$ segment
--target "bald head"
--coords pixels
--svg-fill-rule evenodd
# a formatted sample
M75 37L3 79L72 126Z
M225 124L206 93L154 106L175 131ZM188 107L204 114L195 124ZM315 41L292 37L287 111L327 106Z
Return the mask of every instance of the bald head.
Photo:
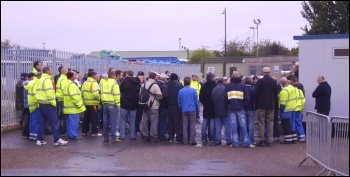
M317 82L320 83L321 83L325 81L325 80L324 76L320 75L319 77L318 75Z
M64 67L63 67L60 72L61 74L66 75L67 75L68 71L68 69Z
M282 77L280 80L281 85L284 87L288 85L288 79L286 77Z
M232 73L232 77L240 77L239 73L237 71L233 71Z

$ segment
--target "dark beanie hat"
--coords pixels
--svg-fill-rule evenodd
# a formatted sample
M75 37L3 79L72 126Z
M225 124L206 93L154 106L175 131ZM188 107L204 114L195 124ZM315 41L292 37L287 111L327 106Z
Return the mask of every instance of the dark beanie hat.
M170 76L170 80L178 80L178 75L175 73L171 73Z
M208 74L207 72L206 79L207 80L213 80L215 76L213 73L209 72Z

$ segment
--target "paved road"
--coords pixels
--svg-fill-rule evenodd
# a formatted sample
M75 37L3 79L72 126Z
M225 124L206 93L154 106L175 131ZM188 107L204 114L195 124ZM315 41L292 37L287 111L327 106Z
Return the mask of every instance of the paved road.
M1 135L1 175L11 176L26 175L37 175L41 176L48 175L114 175L143 175L147 176L156 175L160 176L177 175L195 175L199 176L206 175L243 175L247 176L256 175L272 176L281 175L295 175L299 176L310 175L315 175L323 169L314 164L311 160L307 160L301 167L298 167L299 162L305 158L306 150L306 144L299 143L291 145L285 145L276 143L271 147L258 147L249 149L240 147L238 148L231 148L223 144L220 146L203 146L200 144L200 128L201 124L196 124L197 138L199 145L195 146L182 145L173 143L163 142L156 144L142 142L140 138L135 141L127 139L120 143L104 143L102 137L94 137L88 136L79 141L69 140L68 146L54 146L52 136L45 136L49 144L38 146L34 142L27 139L22 139L20 131L5 133Z

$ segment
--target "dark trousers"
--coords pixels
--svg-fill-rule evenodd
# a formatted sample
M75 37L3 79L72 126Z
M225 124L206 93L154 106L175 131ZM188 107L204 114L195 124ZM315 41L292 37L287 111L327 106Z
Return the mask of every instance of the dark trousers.
M174 139L176 133L176 141L178 142L182 142L182 113L180 108L176 105L169 105L168 108L168 129L169 137L171 140Z
M290 118L281 118L281 123L283 128L284 134L285 142L291 142L293 141L291 133L290 120Z
M46 126L46 122L47 120L49 121L54 138L54 142L57 142L60 137L59 135L58 124L57 112L57 108L51 105L47 104L40 104L39 109L41 113L42 116L41 117L39 120L38 139L38 140L43 141L43 132Z
M30 120L29 116L30 114L29 108L24 108L24 110L22 112L22 118L25 124L25 126L22 132L22 136L24 136L29 137L30 133L29 135Z
M167 133L168 116L168 110L166 109L159 109L159 114L158 118L159 116L158 125L158 138L162 140L165 140L166 138L165 134Z
M328 116L329 116L329 112L331 111L327 110L319 110L318 108L317 113L322 114ZM335 131L335 126L333 122L332 124L332 128L331 137L334 137ZM305 131L306 133L306 128Z
M82 133L88 133L90 129L90 123L91 125L91 130L92 134L94 134L98 133L98 114L97 105L93 106L92 105L88 105L87 107L86 105L86 111L84 113L83 124L82 129Z
M274 111L274 116L273 131L273 137L275 138L279 138L280 136L278 122L278 113L279 109L277 108L275 108Z
M143 109L139 107L138 108L136 112L135 128L136 131L135 134L137 134L137 132L141 132L140 129L140 123L142 119Z
M59 133L62 134L66 134L67 132L67 128L66 124L67 118L67 114L66 116L63 112L63 110L64 104L63 106L63 101L57 101L57 113L59 124Z

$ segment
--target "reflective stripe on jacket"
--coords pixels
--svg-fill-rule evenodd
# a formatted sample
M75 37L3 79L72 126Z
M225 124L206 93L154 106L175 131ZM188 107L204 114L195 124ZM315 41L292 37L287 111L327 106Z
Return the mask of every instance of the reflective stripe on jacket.
M285 87L280 91L280 92L278 96L279 100L279 108L281 104L282 105L285 105L285 109L284 112L290 112L295 111L297 103L297 99L296 90L293 85L289 85Z
M82 90L82 95L83 101L85 105L98 105L100 101L99 87L98 84L94 78L90 77L88 77L86 81L83 83Z
M120 107L120 91L118 83L117 85L115 79L109 78L108 80L101 84L101 102L104 104L110 104L115 105L118 107Z
M305 103L306 101L302 90L301 90L296 87L295 87L297 95L297 103L295 111L303 111L304 109Z
M82 99L81 92L77 85L72 81L68 82L66 88L64 91L63 113L66 114L77 114L85 111L86 109Z
M52 106L56 106L55 93L55 91L53 87L53 83L51 79L52 77L52 76L46 73L43 73L40 79L38 80L36 88L37 94L36 92L35 96L39 104L51 104Z
M68 82L69 84L69 80L68 80L66 75L62 75L62 73L57 81L56 86L56 95L57 101L63 101L64 97L64 91L67 84Z
M28 91L28 104L30 113L34 111L36 110L34 109L37 109L39 105L38 104L37 100L35 96L36 92L36 87L34 87L38 84L35 84L39 81L38 80L35 76L34 79L30 81L28 85L23 87Z

